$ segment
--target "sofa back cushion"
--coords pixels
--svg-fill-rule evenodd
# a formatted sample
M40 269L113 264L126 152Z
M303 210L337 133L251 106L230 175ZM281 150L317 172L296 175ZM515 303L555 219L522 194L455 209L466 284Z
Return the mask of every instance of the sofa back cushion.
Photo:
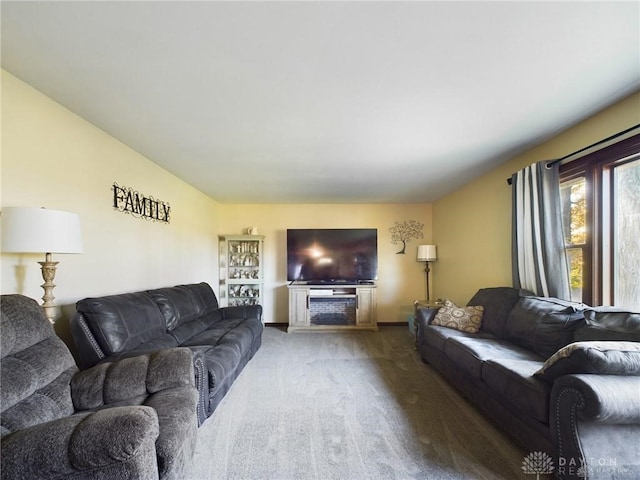
M35 300L19 295L3 295L1 299L0 342L0 365L2 381L0 391L1 424L0 432L2 436L31 426L60 418L72 414L74 410L70 390L70 380L77 370L74 360L66 345L54 332L52 326Z
M197 284L178 285L174 287L158 289L148 291L158 306L165 320L168 332L179 344L200 333L214 323L215 320L220 318L220 313L216 296L210 286L205 282Z
M585 310L585 324L575 331L574 336L574 341L629 341L640 342L640 312L633 312L613 307L596 307Z
M217 298L213 290L210 285L204 282L200 282L202 283L194 284L179 285L174 288L188 290L193 297L195 302L200 305L201 313L200 315L205 315L217 311L219 307Z
M520 298L509 314L505 327L506 339L518 345L534 352L546 359L555 353L559 349L572 342L575 330L584 324L583 304L545 297L534 297L530 296Z
M505 328L505 324L510 312L521 296L530 295L534 294L525 290L508 287L493 287L480 289L467 303L468 306L484 306L484 311L481 330L495 335L499 338L504 339L506 335Z
M154 300L163 316L168 331L172 331L179 325L193 321L201 315L203 310L203 304L196 300L189 290L177 287L165 288L150 290L147 292Z
M153 298L147 292L137 292L93 298L86 298L76 303L76 310L83 315L93 335L106 356L117 353L133 350L139 345L165 334L167 328L164 317Z

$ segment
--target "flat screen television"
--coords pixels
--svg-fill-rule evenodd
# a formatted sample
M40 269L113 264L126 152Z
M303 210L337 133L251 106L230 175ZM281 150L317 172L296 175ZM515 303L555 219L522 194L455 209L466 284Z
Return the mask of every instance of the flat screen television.
M294 281L312 283L350 283L369 282L377 279L377 229L367 228L356 229L287 229L287 281Z

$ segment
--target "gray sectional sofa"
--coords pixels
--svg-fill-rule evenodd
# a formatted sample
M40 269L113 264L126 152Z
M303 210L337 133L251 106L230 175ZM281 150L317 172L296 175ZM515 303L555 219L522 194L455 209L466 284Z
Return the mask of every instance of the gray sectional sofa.
M481 328L475 333L455 328L455 324L434 325L439 308L420 308L417 313L417 345L423 360L446 379L530 453L548 460L547 471L531 471L527 473L552 473L561 479L640 478L640 339L640 313L617 311L605 308L595 309L582 305L551 298L536 297L525 291L500 287L480 289L467 305L482 306Z
M201 425L213 412L239 374L261 345L263 328L261 305L220 307L214 292L207 283L199 283L123 294L83 299L76 304L77 314L71 319L71 332L76 346L79 365L83 368L110 361L175 347L187 347L192 350L194 357L195 379L200 396L198 407L198 420Z
M21 295L3 295L0 301L1 313L0 360L2 376L0 405L1 411L1 479L24 480L71 478L78 480L145 479L182 479L189 474L197 436L196 410L198 395L194 383L192 351L185 348L175 348L107 363L79 372L69 349L55 333L52 326L35 300Z

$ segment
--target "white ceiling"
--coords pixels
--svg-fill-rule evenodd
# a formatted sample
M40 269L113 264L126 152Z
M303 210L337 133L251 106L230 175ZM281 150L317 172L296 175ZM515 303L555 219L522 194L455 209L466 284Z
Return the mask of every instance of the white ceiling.
M2 67L220 202L265 203L367 203L430 202L640 88L640 2L164 2L2 2Z

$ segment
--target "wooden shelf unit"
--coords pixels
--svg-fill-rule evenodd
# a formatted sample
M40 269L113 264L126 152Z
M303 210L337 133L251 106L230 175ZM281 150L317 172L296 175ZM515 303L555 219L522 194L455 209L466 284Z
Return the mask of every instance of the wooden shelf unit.
M288 332L305 331L378 330L376 311L376 284L324 284L320 285L294 282L288 286L289 294L289 321Z
M219 268L220 290L220 306L258 305L263 303L263 246L264 236L258 235L220 235L219 240Z

